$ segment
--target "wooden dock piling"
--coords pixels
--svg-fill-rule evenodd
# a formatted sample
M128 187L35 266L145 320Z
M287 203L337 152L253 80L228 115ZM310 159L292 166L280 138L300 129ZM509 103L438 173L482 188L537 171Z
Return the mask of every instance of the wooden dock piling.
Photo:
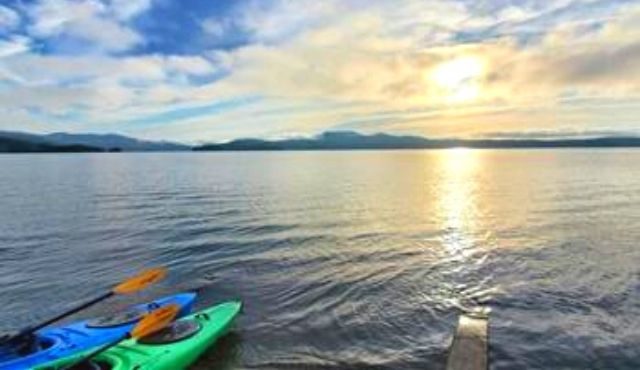
M484 316L477 316L461 315L459 319L459 323L450 348L447 363L447 370L488 370L488 317Z

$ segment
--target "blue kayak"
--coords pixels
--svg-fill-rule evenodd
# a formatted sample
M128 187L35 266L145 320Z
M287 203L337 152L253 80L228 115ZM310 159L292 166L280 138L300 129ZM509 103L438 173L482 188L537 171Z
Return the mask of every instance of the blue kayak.
M79 353L88 349L110 343L124 336L137 322L144 314L159 307L170 304L179 304L182 308L178 316L188 315L191 311L193 303L196 297L196 293L183 293L159 299L148 303L135 306L125 312L92 320L87 320L58 327L45 328L37 332L34 337L26 346L22 345L19 350L14 346L6 346L0 347L0 370L18 370L27 369Z

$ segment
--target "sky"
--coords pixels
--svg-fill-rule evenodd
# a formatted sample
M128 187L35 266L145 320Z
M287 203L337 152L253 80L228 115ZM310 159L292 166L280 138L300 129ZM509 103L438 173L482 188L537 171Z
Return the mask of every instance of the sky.
M640 1L619 0L335 0L0 0L0 130L39 132L114 132L138 137L196 143L228 140L240 137L278 138L311 135L330 130L355 130L367 133L415 134L430 137L532 137L640 134Z

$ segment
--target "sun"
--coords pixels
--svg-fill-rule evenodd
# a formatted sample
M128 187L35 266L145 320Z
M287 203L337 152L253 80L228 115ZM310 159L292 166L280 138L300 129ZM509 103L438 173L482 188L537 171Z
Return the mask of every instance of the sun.
M484 64L478 57L460 57L437 65L432 71L430 77L445 101L448 103L465 103L477 100L480 94L480 78L484 71Z

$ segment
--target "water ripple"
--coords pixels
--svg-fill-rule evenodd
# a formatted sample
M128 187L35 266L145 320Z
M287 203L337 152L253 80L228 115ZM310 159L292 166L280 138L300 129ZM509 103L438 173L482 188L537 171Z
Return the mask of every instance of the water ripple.
M141 295L117 298L84 313L85 317L115 310L133 302L188 289L200 289L200 307L231 298L243 298L246 307L236 330L205 355L193 369L443 369L451 336L460 312L491 312L491 369L535 369L600 368L633 369L639 368L640 264L640 160L638 151L486 151L427 151L299 153L234 153L2 156L3 180L0 184L0 299L2 306L0 330L34 322L81 301L143 267L166 264L171 270L170 278Z

